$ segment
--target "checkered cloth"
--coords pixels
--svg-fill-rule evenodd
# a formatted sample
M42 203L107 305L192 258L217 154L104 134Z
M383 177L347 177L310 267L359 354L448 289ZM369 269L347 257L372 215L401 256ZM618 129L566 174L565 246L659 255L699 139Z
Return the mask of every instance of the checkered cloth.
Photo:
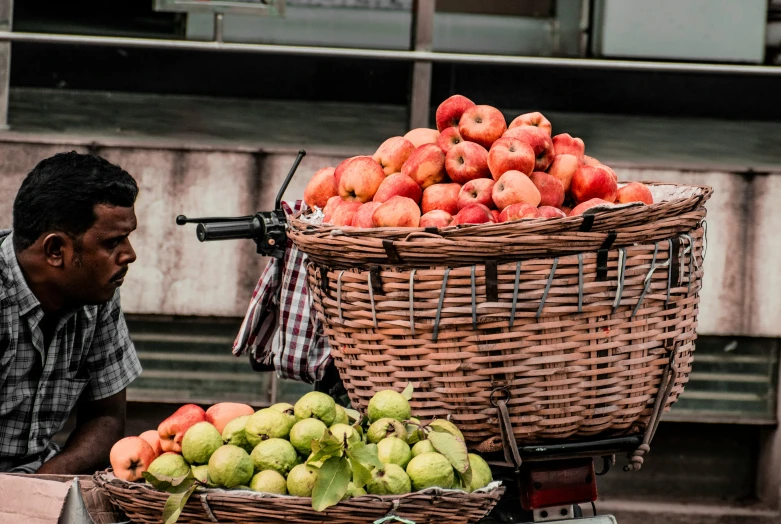
M330 360L330 348L314 311L306 280L306 257L289 239L284 260L272 258L266 267L253 293L248 310L233 346L233 355L240 356L249 351L257 362L267 365L273 364L279 377L310 383L321 379ZM303 202L297 201L293 211L285 201L282 206L288 215L300 211Z
M62 428L79 400L99 400L120 392L141 373L141 368L121 310L119 289L110 301L102 305L90 305L71 309L62 314L49 347L45 347L39 324L45 315L39 302L27 285L16 257L10 230L0 230L0 471L32 472L60 450L50 439Z

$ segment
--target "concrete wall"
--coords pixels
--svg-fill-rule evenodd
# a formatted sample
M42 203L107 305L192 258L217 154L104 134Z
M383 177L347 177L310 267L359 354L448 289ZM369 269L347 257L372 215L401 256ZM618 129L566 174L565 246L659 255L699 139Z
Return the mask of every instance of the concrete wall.
M256 254L251 241L197 242L194 226L180 227L173 222L176 215L199 216L242 215L273 208L274 198L295 157L293 153L269 150L264 152L178 150L131 147L107 147L92 150L127 169L136 178L141 189L136 208L140 226L131 238L139 256L123 287L123 305L127 312L143 314L217 316L242 316L266 260ZM781 336L781 274L777 262L781 248L774 241L781 229L781 209L775 202L781 192L781 172L758 175L725 172L668 170L615 165L621 179L669 181L713 186L715 191L708 207L708 248L699 327L700 334L720 335ZM13 198L25 174L41 159L61 150L85 150L80 145L0 142L0 227L10 226ZM310 151L303 161L284 199L299 199L311 174L320 167L334 165L343 158Z

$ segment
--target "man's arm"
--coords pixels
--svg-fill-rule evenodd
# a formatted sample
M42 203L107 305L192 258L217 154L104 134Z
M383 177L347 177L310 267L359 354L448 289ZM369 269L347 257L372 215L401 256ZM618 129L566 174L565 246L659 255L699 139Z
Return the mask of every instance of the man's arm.
M124 436L126 409L126 394L124 390L106 398L94 401L80 401L77 407L77 418L76 427L69 437L63 450L40 468L36 473L43 474L89 474L108 466L110 450L114 443Z

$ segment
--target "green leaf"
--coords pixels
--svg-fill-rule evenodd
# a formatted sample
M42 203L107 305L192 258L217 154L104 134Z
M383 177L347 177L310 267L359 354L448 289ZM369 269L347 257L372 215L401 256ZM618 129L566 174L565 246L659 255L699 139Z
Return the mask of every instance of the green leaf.
M468 451L464 440L448 433L442 433L434 431L429 434L428 438L435 450L446 457L456 471L464 476L470 469L468 455Z
M334 445L329 445L328 447L321 449L313 454L307 461L307 464L319 462L331 457L340 457L344 454L341 445L332 446Z
M320 450L325 449L330 446L341 446L342 442L336 437L328 430L326 430L323 435L318 442Z
M352 481L354 485L358 488L363 488L371 479L371 472L369 468L367 468L357 460L352 459L350 462L352 470Z
M190 470L187 475L176 477L170 477L161 475L157 476L145 470L142 475L156 490L172 493L180 493L187 490L195 482L195 478Z
M412 399L414 390L414 387L412 383L408 383L408 384L405 388L401 394L408 401Z
M384 470L384 465L379 459L376 450L372 450L372 448L368 448L365 443L359 441L351 444L348 448L347 453L352 460L358 462L365 467L372 467L380 470Z
M176 523L187 501L197 486L193 481L188 489L181 492L173 493L169 496L165 504L162 518L165 524L172 524Z
M312 508L316 511L322 511L329 507L338 503L344 496L347 490L352 474L349 462L345 457L332 457L324 462L317 475L312 495Z
M348 417L353 420L360 423L361 415L357 410L345 408L345 411Z

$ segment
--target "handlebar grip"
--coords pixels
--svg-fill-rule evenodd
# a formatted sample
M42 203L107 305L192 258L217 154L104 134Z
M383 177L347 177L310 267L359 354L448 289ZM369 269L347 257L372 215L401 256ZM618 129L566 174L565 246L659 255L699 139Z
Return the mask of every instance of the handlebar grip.
M262 228L261 222L254 217L250 220L244 221L218 222L210 223L198 223L196 231L197 237L201 242L208 241L234 239L252 239L257 237Z

